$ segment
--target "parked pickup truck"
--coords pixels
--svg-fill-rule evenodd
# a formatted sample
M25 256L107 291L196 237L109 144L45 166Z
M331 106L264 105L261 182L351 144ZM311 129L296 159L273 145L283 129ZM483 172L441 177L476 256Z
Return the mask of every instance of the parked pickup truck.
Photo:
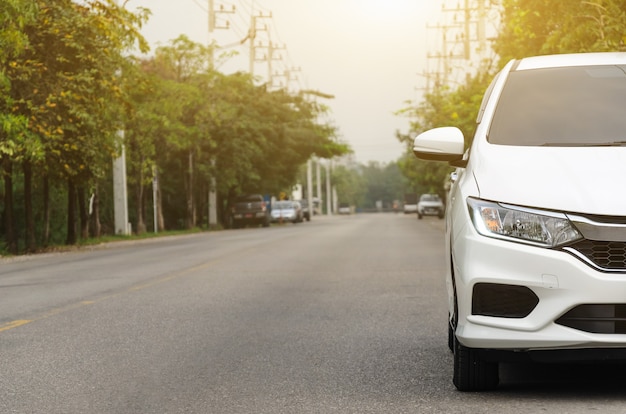
M270 224L270 212L266 203L262 195L258 194L249 194L236 197L231 209L231 222L233 228L237 228L244 227L248 225L261 225L267 228Z

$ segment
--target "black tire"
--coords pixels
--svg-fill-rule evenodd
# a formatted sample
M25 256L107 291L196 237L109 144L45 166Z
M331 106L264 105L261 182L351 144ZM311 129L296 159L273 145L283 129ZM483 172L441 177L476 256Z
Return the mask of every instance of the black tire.
M418 219L422 219L423 216L422 215L418 213L417 216Z
M497 362L485 361L481 359L479 350L470 348L463 346L455 337L454 342L454 368L453 383L459 391L487 391L497 388L499 381L499 367Z

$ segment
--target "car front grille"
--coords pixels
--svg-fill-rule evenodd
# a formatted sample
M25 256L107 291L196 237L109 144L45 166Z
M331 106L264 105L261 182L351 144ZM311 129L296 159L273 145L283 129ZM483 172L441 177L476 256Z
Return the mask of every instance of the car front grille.
M565 249L571 253L577 252L576 256L580 258L585 258L587 262L592 264L601 270L610 271L626 271L626 242L608 241L583 240L571 245Z
M626 216L609 216L587 215L568 214L568 217L585 238L562 249L575 256L587 264L600 271L609 272L626 272Z

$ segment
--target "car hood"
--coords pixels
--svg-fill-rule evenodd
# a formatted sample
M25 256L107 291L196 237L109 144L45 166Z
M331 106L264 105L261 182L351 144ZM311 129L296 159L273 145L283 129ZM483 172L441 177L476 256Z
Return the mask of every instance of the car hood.
M473 153L481 155L471 160L470 168L475 180L481 198L495 201L545 209L592 214L626 216L626 191L623 183L626 176L626 147L521 147L486 144Z

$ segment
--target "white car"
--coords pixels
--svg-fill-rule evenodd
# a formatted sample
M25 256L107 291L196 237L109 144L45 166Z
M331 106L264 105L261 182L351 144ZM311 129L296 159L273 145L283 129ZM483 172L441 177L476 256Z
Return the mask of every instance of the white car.
M301 205L298 201L282 200L272 203L270 216L272 222L291 222L295 224L303 221L303 217Z
M338 213L340 214L347 215L351 214L351 208L349 204L347 203L340 203L338 209Z
M419 219L423 219L421 218L425 215L434 215L440 218L444 218L444 206L442 201L438 194L422 194L416 207L416 211Z
M448 344L454 353L453 383L462 391L494 389L499 383L498 364L502 361L572 362L577 361L626 361L626 196L623 189L626 169L626 53L592 53L533 57L511 61L498 74L486 92L477 117L477 128L469 151L465 151L463 133L452 126L427 131L415 138L413 151L418 158L447 161L456 168L446 207L446 251L449 322Z

